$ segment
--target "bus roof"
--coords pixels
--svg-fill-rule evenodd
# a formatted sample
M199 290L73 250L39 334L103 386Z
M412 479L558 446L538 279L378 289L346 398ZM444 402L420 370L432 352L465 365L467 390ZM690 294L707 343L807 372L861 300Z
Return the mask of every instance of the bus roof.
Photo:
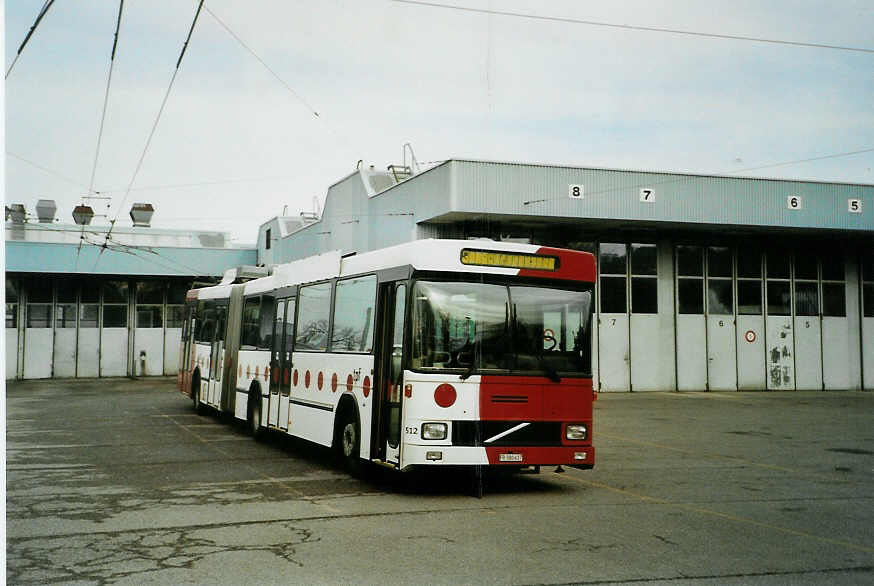
M270 291L286 285L300 284L408 266L417 271L452 272L535 277L574 281L595 282L595 260L591 253L526 244L478 240L423 239L360 254L342 256L338 250L275 266L271 275L249 281L244 286L246 295ZM232 285L219 285L198 290L197 297L201 299L228 297Z

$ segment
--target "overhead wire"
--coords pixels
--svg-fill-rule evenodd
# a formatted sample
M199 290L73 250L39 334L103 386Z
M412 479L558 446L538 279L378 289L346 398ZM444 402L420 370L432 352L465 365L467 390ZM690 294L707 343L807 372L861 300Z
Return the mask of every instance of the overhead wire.
M95 154L88 191L89 195L94 194L94 184L98 165L104 127L114 66L124 5L124 0L120 0L117 20L112 47L108 74L101 116L98 132ZM74 272L77 270L82 244L85 237L81 236L77 250L76 260L74 264ZM84 235L84 223L82 229Z
M93 193L95 179L99 158L108 103L114 65L124 4L124 0L120 0L116 26L111 53L110 62L103 105L97 140L96 149L89 187L89 193Z
M273 77L300 103L316 118L320 120L340 145L348 146L350 143L350 139L341 135L332 125L328 123L314 107L295 90L248 44L238 35L216 14L209 7L205 7L206 12L212 16L213 18L231 37L265 68L268 73Z
M739 41L744 41L813 48L866 53L874 53L874 48L857 47L831 44L796 41L741 35L737 35L660 27L632 25L564 17L550 16L519 12L469 7L419 0L391 0L392 2L416 6L445 9L466 12L520 18L532 20L548 21L642 32L651 32Z
M180 68L181 63L189 43L202 8L204 0L200 0L185 41L178 57L174 71L158 112L149 134L144 148L127 189L124 197L119 205L115 218L110 223L110 228L106 236L106 242L108 242L112 231L131 190L141 168L171 92Z
M315 110L313 106L296 91L245 42L217 15L208 7L205 7L206 12L211 15L216 22L229 34L277 80L281 84L303 105L307 108L314 117L320 118L319 112Z
M6 153L7 156L25 163L34 167L50 175L76 186L83 190L87 190L87 186L78 180L69 177L61 173L39 164L15 153L13 153L7 150Z
M31 27L25 38L19 47L12 62L6 71L5 78L8 78L11 72L22 52L36 30L36 29L54 2L54 0L46 0L37 17L34 23Z
M151 191L197 187L204 187L229 184L279 181L283 181L300 178L296 175L279 175L275 176L254 177L234 179L224 179L186 183L145 186L130 188L131 192ZM78 180L72 178L52 169L10 151L6 151L7 156L18 160L81 189L102 194L124 193L127 187L114 187L107 189L94 190Z
M101 234L92 231L85 232L85 244L97 247L101 249L100 256L106 250L122 253L129 254L145 261L152 262L166 269L177 271L181 268L185 272L190 272L191 275L199 275L202 271L202 269L189 265L179 260L171 258L153 249L153 247L140 245L130 245L115 241L107 243L98 239ZM158 258L144 257L136 252L147 253ZM97 241L90 239L89 234L98 237ZM97 263L94 264L96 269Z

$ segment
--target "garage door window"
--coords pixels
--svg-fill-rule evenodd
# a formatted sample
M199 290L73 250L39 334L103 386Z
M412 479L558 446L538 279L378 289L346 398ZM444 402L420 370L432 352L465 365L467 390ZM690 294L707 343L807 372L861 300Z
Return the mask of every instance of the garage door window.
M631 244L631 289L632 313L654 314L658 312L657 246L653 244L636 244Z
M682 245L676 247L677 283L677 292L678 314L704 314L704 298L703 294L704 288L704 260L702 247Z
M56 325L57 328L75 328L77 320L77 303L78 283L72 280L60 280L57 284L57 298L55 307Z
M789 279L790 275L790 256L788 252L783 250L772 250L767 253L766 258L767 314L775 316L786 316L791 315L791 292Z
M739 247L737 254L737 309L739 315L762 315L762 255L760 249L753 247Z
M137 322L136 328L163 328L163 320L164 286L163 282L149 281L137 283L137 306L136 310Z
M601 313L627 313L626 283L627 275L627 252L625 244L613 243L601 243L599 249L599 259L601 295Z
M6 298L6 328L17 328L18 322L18 282L12 279L6 278Z
M26 328L52 328L52 316L51 312L52 304L52 282L46 278L33 279L28 283L27 294L27 305Z
M128 286L127 282L121 281L107 281L103 287L103 328L127 328L127 318Z
M845 263L843 258L838 254L831 258L823 266L822 294L823 298L823 315L829 317L846 317L846 300Z
M864 317L874 317L874 254L863 255L862 262L863 300L863 313Z
M732 253L729 247L709 247L707 258L707 310L709 314L724 315L733 314L732 268Z

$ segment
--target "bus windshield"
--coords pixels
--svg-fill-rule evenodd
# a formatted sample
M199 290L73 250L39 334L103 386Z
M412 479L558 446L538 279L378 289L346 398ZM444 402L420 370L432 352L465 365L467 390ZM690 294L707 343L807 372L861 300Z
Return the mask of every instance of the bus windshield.
M545 376L557 381L562 376L591 376L591 339L592 291L538 286L521 286L468 282L416 281L413 292L411 367L416 370L450 370L459 372L462 378L475 374L521 374Z

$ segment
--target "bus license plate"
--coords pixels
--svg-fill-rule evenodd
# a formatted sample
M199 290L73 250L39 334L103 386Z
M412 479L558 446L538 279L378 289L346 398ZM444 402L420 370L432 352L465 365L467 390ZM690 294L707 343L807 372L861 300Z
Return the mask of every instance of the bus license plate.
M499 462L523 462L523 455L518 453L503 453L499 455Z

